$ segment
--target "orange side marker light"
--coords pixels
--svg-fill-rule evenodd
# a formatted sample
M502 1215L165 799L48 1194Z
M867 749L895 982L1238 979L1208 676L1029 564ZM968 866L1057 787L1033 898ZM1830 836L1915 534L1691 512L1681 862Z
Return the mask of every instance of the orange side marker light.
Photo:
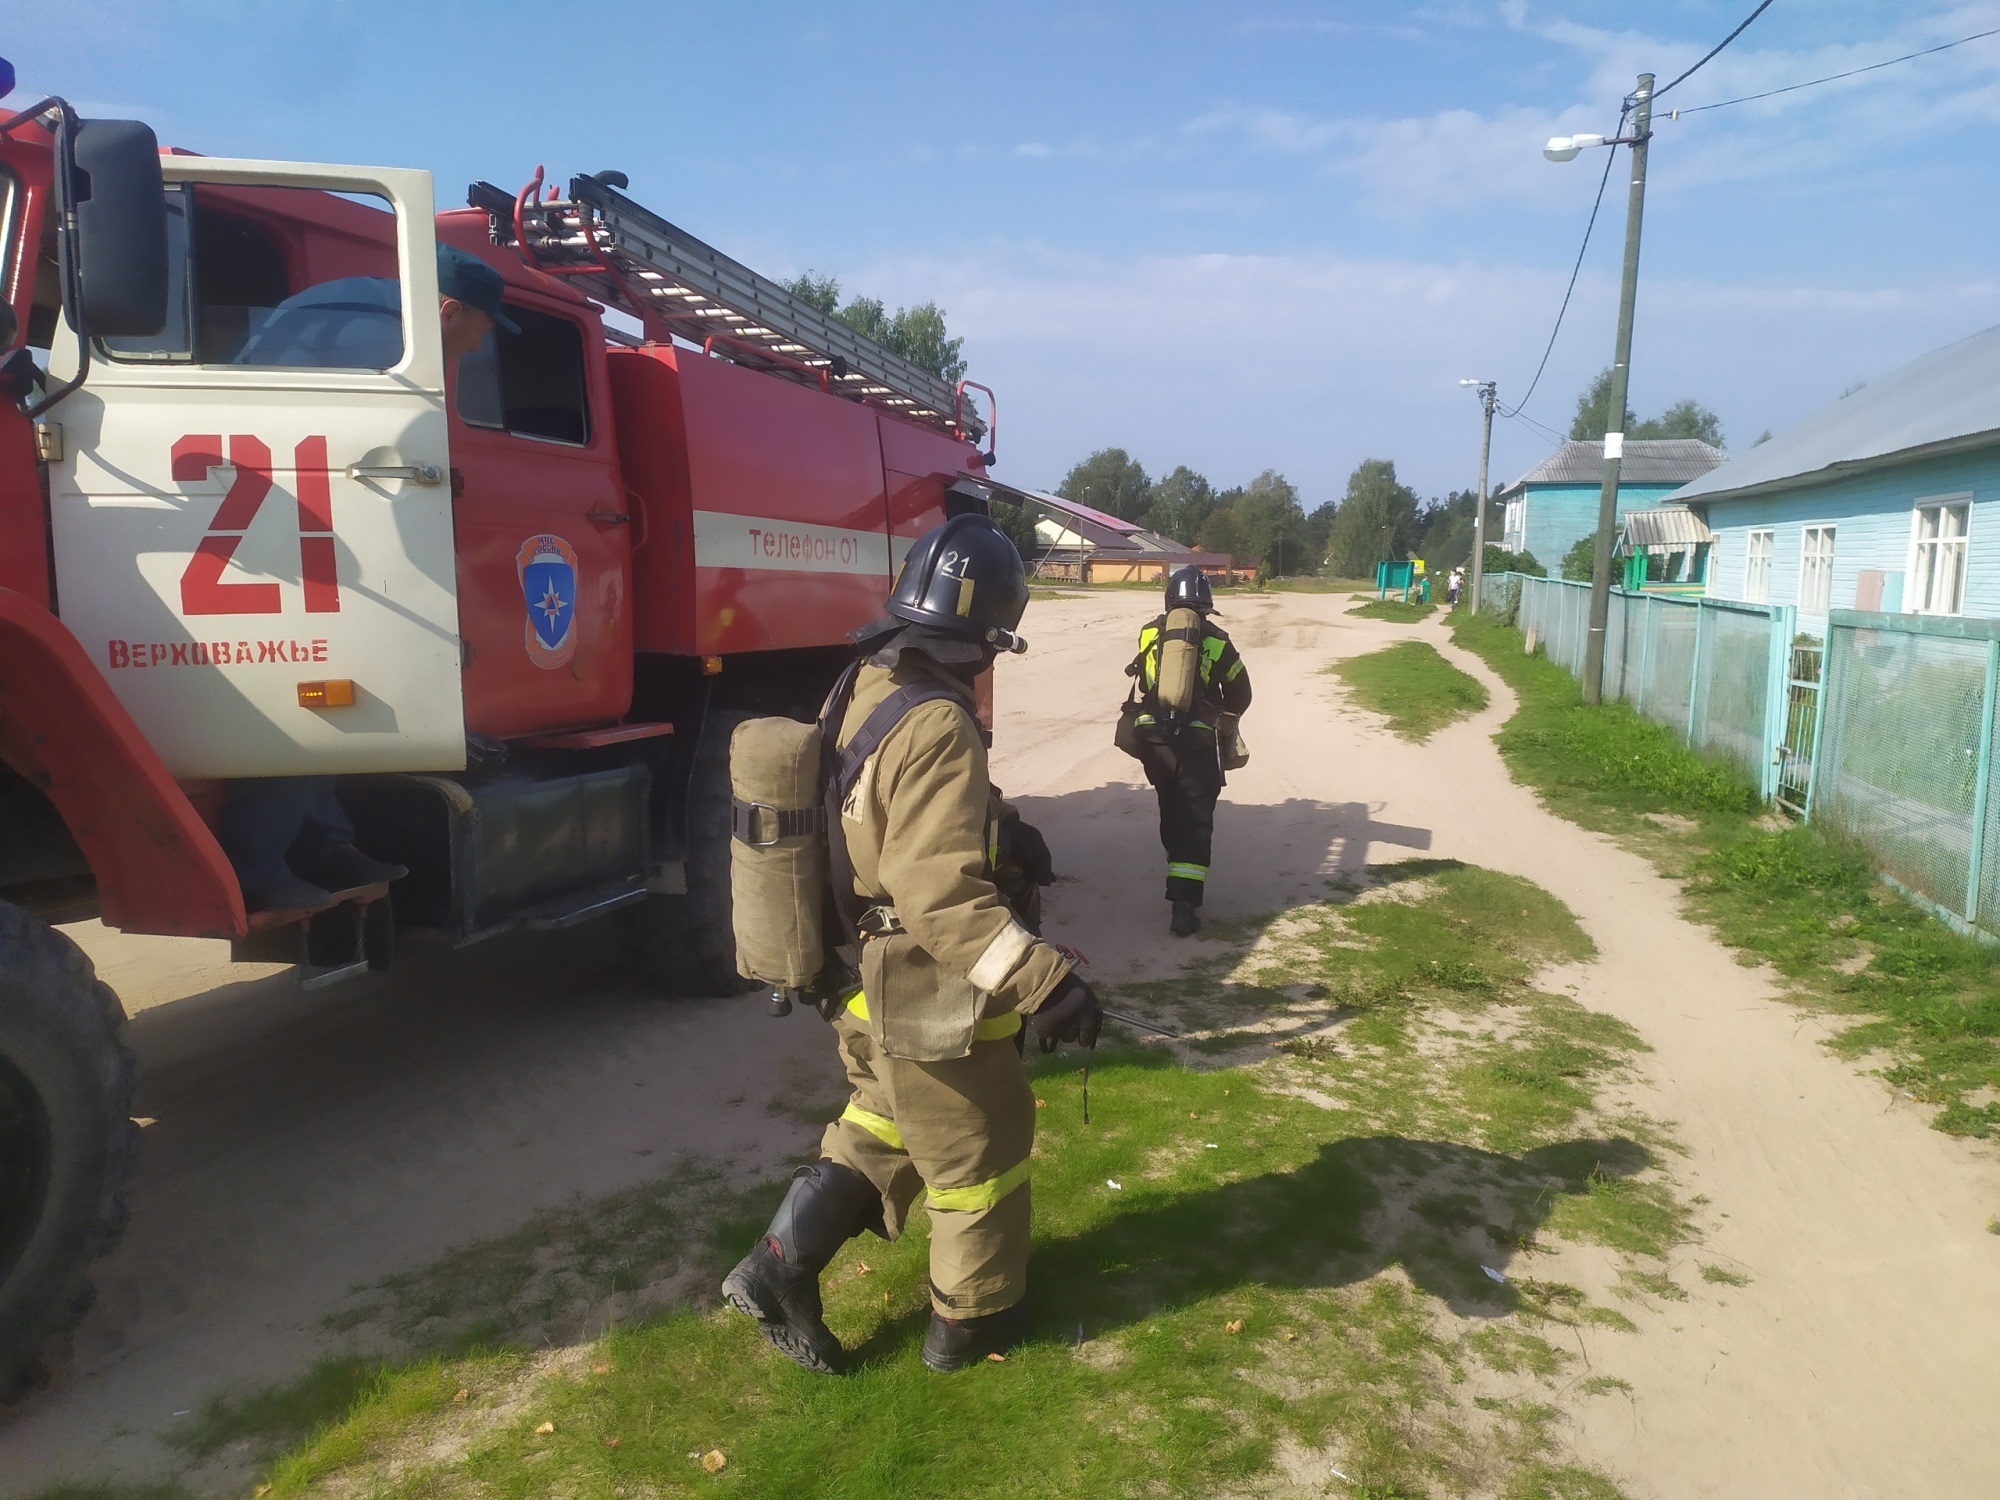
M356 700L355 685L351 679L329 679L324 680L299 682L297 686L297 700L300 706L315 709L337 708L353 706Z

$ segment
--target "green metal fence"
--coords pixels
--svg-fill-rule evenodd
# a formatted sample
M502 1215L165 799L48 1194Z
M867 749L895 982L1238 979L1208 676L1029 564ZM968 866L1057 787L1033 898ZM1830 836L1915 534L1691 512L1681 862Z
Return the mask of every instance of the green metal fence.
M1602 692L1679 731L1686 743L1738 765L1783 807L1866 849L1884 876L1963 929L2000 935L2000 797L1991 785L1996 730L2000 730L2000 621L1834 610L1824 642L1797 635L1793 609L1612 591ZM1482 609L1519 626L1549 657L1580 677L1587 630L1588 585L1509 574L1487 580Z
M1675 729L1685 743L1738 766L1769 799L1779 791L1779 749L1785 738L1789 675L1787 653L1795 631L1793 608L1613 590L1609 599L1602 683L1602 697L1626 701L1640 714ZM1489 588L1481 606L1512 620L1547 656L1581 679L1588 638L1589 584L1508 574L1506 589Z
M1835 611L1830 615L1826 654L1826 687L1808 816L1868 849L1885 874L1963 926L2000 930L2000 809L1989 794L2000 666L2000 621Z

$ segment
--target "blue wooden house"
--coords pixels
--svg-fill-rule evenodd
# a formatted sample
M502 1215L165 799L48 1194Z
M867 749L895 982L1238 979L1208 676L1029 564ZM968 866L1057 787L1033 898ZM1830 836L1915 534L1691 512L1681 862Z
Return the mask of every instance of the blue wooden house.
M1501 546L1510 551L1528 553L1552 575L1559 573L1565 556L1579 539L1596 532L1604 459L1602 441L1569 441L1548 459L1496 493L1493 502L1505 507ZM1657 508L1667 496L1723 463L1723 452L1700 439L1632 439L1624 443L1616 508L1621 519L1630 511Z
M1932 352L1839 400L1783 434L1746 451L1676 492L1673 498L1703 515L1712 537L1709 597L1797 605L1801 630L1822 635L1829 607L1944 615L2000 616L2000 326Z

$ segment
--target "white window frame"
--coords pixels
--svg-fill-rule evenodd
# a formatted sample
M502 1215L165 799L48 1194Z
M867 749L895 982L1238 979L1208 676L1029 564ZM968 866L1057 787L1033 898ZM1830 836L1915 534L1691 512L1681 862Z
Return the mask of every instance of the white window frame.
M1775 527L1754 527L1746 532L1743 597L1746 602L1769 603L1773 562L1775 558ZM1762 562L1761 579L1753 570L1753 565ZM1764 544L1761 557L1756 549L1759 541Z
M1827 520L1807 522L1801 525L1797 601L1797 608L1801 614L1820 616L1827 614L1832 606L1833 567L1837 542L1838 523ZM1815 603L1807 599L1807 563L1821 560L1807 551L1808 542L1817 533L1826 535L1828 543L1824 556L1825 572L1825 595Z
M1912 504L1909 551L1906 564L1904 609L1913 613L1946 616L1963 615L1969 556L1970 526L1974 508L1972 491L1962 491L1947 494L1917 497ZM1955 609L1935 609L1918 600L1919 561L1924 547L1946 545L1944 538L1927 543L1920 538L1921 513L1928 510L1942 510L1963 506L1965 513L1965 530L1957 537L1948 541L1957 547L1959 557L1956 583L1958 596Z

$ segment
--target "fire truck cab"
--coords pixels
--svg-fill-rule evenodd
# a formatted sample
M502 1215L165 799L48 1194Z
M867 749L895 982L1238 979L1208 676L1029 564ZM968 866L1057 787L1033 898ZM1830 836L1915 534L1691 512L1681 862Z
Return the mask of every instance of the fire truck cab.
M438 213L428 172L164 154L141 124L84 120L48 99L0 129L0 769L0 1397L32 1380L46 1344L88 1305L84 1268L123 1228L119 1191L134 1155L121 1011L55 923L91 915L129 931L229 937L243 954L294 960L310 984L386 966L399 931L457 943L618 913L664 988L717 994L735 982L727 874L729 730L750 713L811 714L843 659L846 632L876 615L908 544L947 515L990 502L991 434L968 392L902 360L626 198L618 174L573 179L567 196L473 185L468 207ZM306 911L250 912L212 829L235 781L273 776L334 777L363 849L412 873ZM506 323L454 363L442 348L437 267L440 242L481 258L503 277ZM606 327L607 308L637 322L637 335Z

